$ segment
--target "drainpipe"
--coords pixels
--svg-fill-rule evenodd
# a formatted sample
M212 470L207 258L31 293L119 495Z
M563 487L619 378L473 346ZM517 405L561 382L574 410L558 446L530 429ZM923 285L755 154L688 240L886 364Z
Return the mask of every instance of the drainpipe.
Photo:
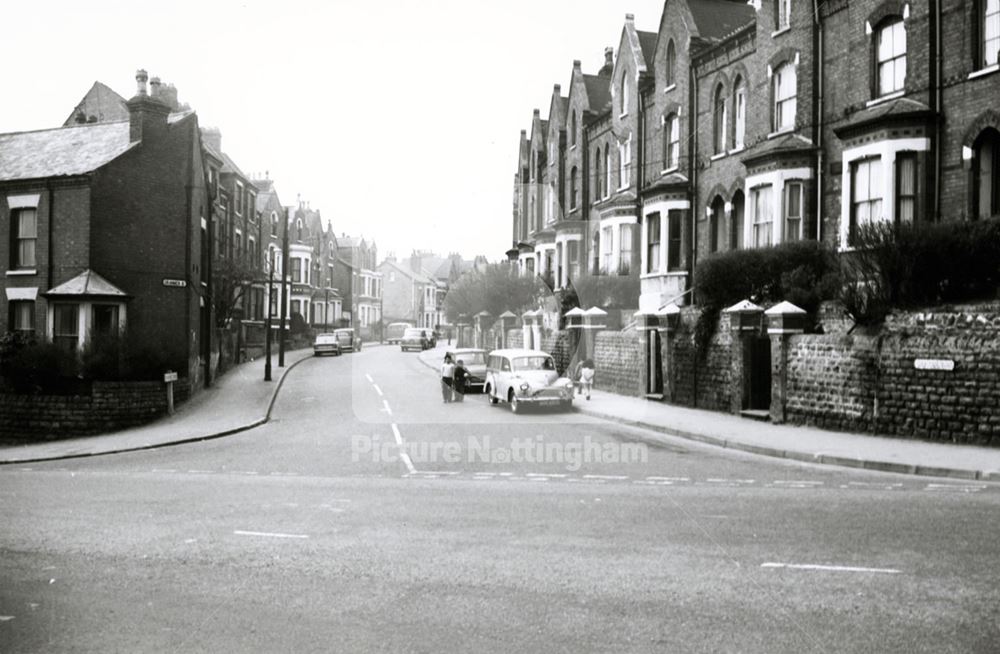
M817 82L814 88L815 116L814 125L814 142L817 148L816 169L816 224L815 237L817 242L822 242L823 188L823 128L824 106L824 32L819 7L819 0L813 0L814 8L814 28L813 32L814 48L814 78Z
M933 108L935 124L934 132L935 136L933 145L935 161L934 184L934 209L933 220L938 221L941 217L941 146L942 118L940 114L942 103L942 90L941 15L941 0L933 0L934 10L934 38L933 42L934 54L934 69L932 83L934 90L934 104Z
M53 278L54 272L54 259L53 255L54 249L54 226L55 222L54 199L54 190L50 180L45 184L48 192L48 240L47 285L49 289L55 286Z
M638 235L633 235L633 247L637 236L640 244L642 243L645 226L643 220L642 195L645 164L645 120L647 107L645 100L637 82L637 91L639 101L638 124L637 128L638 134L638 160L636 186L636 207ZM642 251L640 247L638 272L641 277L642 271ZM641 280L640 282L640 295L641 293Z
M689 61L689 162L689 196L691 235L691 252L689 262L689 289L694 291L695 285L695 268L697 248L697 215L696 211L697 201L697 158L698 146L697 129L698 87L694 64ZM692 379L692 404L696 409L698 405L698 371L700 366L694 365ZM696 293L692 292L692 305L697 301Z

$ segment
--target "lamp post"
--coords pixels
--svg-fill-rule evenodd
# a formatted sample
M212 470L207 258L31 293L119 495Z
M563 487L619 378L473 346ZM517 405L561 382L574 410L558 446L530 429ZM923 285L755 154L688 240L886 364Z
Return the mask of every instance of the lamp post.
M274 273L274 266L269 264L268 293L268 303L265 327L265 354L266 358L265 362L264 381L272 381L271 346L271 317L272 313L271 306L273 300L274 287L273 289Z

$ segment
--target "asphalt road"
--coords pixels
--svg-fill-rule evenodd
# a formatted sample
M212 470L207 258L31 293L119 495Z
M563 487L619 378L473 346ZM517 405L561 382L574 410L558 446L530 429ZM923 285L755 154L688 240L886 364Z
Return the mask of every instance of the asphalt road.
M269 425L220 440L113 456L0 469L0 652L314 651L363 652L1000 652L1000 486L918 478L779 461L659 437L663 446L645 446L641 431L574 414L540 412L516 416L477 397L445 406L431 370L394 348L369 348L358 354L305 361L289 374Z

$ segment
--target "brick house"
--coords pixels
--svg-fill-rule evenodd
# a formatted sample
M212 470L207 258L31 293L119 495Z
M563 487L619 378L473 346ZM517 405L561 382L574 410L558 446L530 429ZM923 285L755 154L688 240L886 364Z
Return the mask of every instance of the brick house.
M640 309L651 313L668 302L685 303L697 261L715 252L816 238L845 251L860 225L877 221L968 220L1000 215L1000 4L993 0L931 2L887 0L805 2L801 0L672 0L665 2L657 34L639 31L628 14L607 84L611 105L597 107L589 80L575 63L565 115L553 100L548 122L536 110L529 139L521 132L514 198L514 245L524 271L543 271L528 254L545 236L537 184L547 170L563 170L564 207L571 207L578 193L587 214L564 211L566 219L586 221L584 244L593 272L617 273L640 268ZM585 125L574 149L574 116ZM552 146L557 134L569 136L566 148ZM587 171L573 190L572 169ZM546 157L562 156L563 163L550 165Z
M401 262L390 256L383 260L377 267L383 279L383 300L384 320L386 324L394 322L409 322L415 326L433 328L444 320L439 314L443 310L437 306L438 283L422 271L417 257Z
M201 285L205 273L202 222L207 215L209 199L197 115L191 111L172 112L171 106L148 91L146 71L137 72L137 94L126 103L127 119L107 122L90 121L85 108L85 122L53 129L0 135L0 263L7 272L1 280L0 331L24 331L80 351L94 334L129 331L160 347L173 366L192 387L202 382L201 349L205 339Z

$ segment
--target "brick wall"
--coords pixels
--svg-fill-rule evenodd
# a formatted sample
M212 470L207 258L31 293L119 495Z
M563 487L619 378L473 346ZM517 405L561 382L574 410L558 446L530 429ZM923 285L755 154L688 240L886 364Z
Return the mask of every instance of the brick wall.
M0 438L21 441L45 441L97 434L141 425L165 414L167 409L165 384L161 382L94 382L89 396L63 396L0 394ZM190 390L188 384L182 380L175 384L175 402L179 403L188 398Z
M829 429L848 431L862 431L869 428L873 405L873 389L875 381L875 338L870 336L833 335L804 335L791 337L788 353L788 380L786 418L788 422L811 425Z
M638 335L634 331L622 332L605 331L596 334L594 360L596 373L595 378L595 388L625 395L635 396L638 394L640 381L640 370L643 363L639 345Z

